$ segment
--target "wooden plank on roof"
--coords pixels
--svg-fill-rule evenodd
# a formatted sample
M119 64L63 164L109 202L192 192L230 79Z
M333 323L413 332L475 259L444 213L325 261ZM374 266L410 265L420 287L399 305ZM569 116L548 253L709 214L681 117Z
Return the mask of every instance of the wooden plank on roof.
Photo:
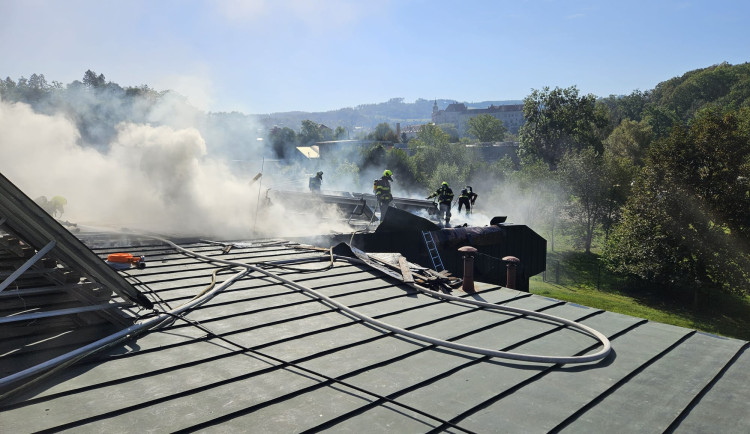
M398 260L399 266L401 270L402 278L403 276L403 281L409 283L413 283L414 281L411 271L408 265L405 257L399 255Z

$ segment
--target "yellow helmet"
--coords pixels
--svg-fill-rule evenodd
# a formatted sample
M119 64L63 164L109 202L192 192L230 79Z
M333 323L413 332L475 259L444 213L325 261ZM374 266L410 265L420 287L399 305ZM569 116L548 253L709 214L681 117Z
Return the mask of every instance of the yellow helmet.
M386 170L383 172L383 176L389 177L392 176L392 172L390 170Z
M444 181L443 183L442 181L442 185L444 186L448 186L448 183Z

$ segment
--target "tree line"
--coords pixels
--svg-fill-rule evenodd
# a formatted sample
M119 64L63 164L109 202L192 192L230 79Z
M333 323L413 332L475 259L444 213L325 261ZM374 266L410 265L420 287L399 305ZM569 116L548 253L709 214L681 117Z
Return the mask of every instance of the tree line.
M490 179L517 186L529 198L525 221L533 221L535 229L543 230L553 251L558 233L570 235L578 248L589 253L596 247L606 267L629 278L633 286L675 295L697 306L714 291L750 295L750 64L720 64L686 73L657 85L653 90L603 98L581 94L576 87L533 90L523 101L525 122L519 132L519 158L487 162L464 146L491 130L503 136L503 125L482 125L490 119L477 119L470 127L471 137L456 141L438 125L423 125L416 138L407 142L406 150L375 145L365 151L363 166L389 167L398 176L427 190L445 181L453 185Z
M390 168L400 184L428 191L445 180L452 185L486 182L485 192L513 184L527 199L521 216L546 236L553 251L559 233L569 234L583 252L599 251L605 266L630 278L635 286L691 296L696 302L715 291L750 294L750 64L721 64L689 72L656 85L655 89L602 98L581 94L576 87L533 90L523 101L524 123L516 137L510 137L502 123L488 115L471 119L468 137L458 138L453 126L424 124L415 138L399 137L386 121L369 131L358 134L343 126L332 128L304 119L298 131L285 126L268 130L267 152L283 159L298 154L292 147L308 145L321 140L358 139L373 141L355 155L336 155L331 163L348 172ZM124 88L105 80L104 76L87 70L82 80L64 86L35 74L28 79L0 81L2 100L28 102L39 112L65 109L81 127L84 138L105 140L109 126L122 117L135 121L145 119L145 108L170 95L144 86ZM472 143L509 139L518 139L518 157L488 161L465 145ZM116 95L118 112L92 95ZM84 116L74 103L85 99L91 111ZM226 152L237 152L237 146L225 145ZM234 113L241 122L245 116Z
M562 211L549 213L547 224L553 227L558 219L564 218L577 229L574 233L582 249L589 252L597 234L603 242L602 257L612 270L632 277L652 288L681 292L698 302L715 290L748 294L750 289L750 64L730 65L725 63L690 72L662 83L649 92L635 91L628 96L597 99L592 95L579 95L576 88L534 90L524 101L525 124L519 133L523 165L542 164L536 170L539 177L546 177L563 187L558 196L549 192L548 207Z

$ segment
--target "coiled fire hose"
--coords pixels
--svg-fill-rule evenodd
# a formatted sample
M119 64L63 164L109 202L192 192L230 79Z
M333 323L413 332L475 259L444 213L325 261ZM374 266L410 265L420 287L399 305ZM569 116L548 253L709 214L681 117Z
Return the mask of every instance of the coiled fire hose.
M250 264L210 257L190 251L168 240L149 235L144 235L169 245L180 252L208 261L245 269L232 276L219 286L215 286L215 271L210 285L190 300L178 307L144 320L111 335L72 351L16 373L0 378L0 389L32 376L37 376L34 380L18 387L0 396L0 401L9 396L90 355L135 337L149 330L171 322L176 316L200 306L251 272L257 272L314 297L337 309L361 320L366 323L412 339L447 348L492 357L530 362L561 364L572 364L593 362L604 358L611 352L611 344L605 336L592 328L573 321L540 312L466 299L445 294L411 283L410 286L429 295L457 302L494 310L509 312L538 318L562 324L578 330L596 339L602 344L602 348L595 353L578 356L549 356L508 352L450 342L397 327L370 317L346 306L325 295L291 280ZM330 261L337 259L359 264L364 264L361 260L345 256L334 255L331 248Z
M548 356L508 352L461 344L440 339L397 327L370 317L346 306L325 295L291 280L253 265L201 255L186 249L168 240L152 237L171 246L176 249L189 255L206 260L245 268L259 273L321 300L338 310L342 311L359 319L366 323L392 332L396 334L425 342L438 346L492 357L530 362L570 364L591 362L603 359L611 352L611 345L608 339L602 334L594 329L574 321L539 312L518 308L471 300L444 294L421 287L417 285L412 285L417 289L428 294L458 302L490 309L514 313L543 319L565 325L578 330L596 339L602 344L602 348L595 353L578 356ZM357 263L362 262L350 257L334 255L331 250L331 257Z

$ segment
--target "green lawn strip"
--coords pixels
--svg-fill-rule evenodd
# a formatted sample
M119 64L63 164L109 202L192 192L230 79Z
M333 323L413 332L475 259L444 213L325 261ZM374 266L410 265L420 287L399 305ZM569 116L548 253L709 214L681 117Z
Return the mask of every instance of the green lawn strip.
M710 311L695 312L660 295L627 290L624 280L612 274L600 263L598 255L572 251L561 251L548 252L546 282L542 280L542 275L534 276L530 282L531 293L587 306L606 310L719 335L750 340L750 297L742 297L726 294L712 294ZM559 278L559 284L554 283Z
M642 304L635 298L615 293L599 291L595 289L581 288L573 288L548 282L543 282L537 277L533 277L530 283L531 292L537 295L553 298L586 306L624 314L636 317L687 327L691 327L691 322L680 315L666 311L661 310Z

